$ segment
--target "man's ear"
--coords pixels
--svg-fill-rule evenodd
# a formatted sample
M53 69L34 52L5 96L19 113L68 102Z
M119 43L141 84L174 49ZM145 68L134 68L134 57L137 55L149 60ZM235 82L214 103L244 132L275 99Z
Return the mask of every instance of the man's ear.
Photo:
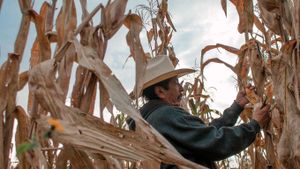
M154 89L155 94L161 99L164 99L165 97L165 89L164 88L160 86L156 86Z

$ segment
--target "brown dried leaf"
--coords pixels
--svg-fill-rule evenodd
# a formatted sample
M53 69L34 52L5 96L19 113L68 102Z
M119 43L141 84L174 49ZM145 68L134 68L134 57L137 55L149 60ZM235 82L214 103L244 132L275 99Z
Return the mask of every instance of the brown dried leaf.
M238 57L239 58L238 62L235 66L236 73L237 75L239 88L240 90L249 83L248 82L249 64L248 57L246 57L248 47L245 45L243 45L240 49L241 52L240 53Z
M103 8L101 15L101 22L103 26L103 31L105 39L110 39L119 29L121 27L126 16L124 15L127 3L127 0L114 0L113 2L109 1L105 8Z
M18 85L18 89L19 91L23 89L23 88L26 84L28 81L29 76L28 75L28 71L24 71L26 72L22 72L19 76Z
M23 52L24 52L27 40L30 26L31 16L27 14L29 12L24 12L22 16L21 24L19 30L14 46L14 52L20 55L20 60L22 60ZM20 3L20 7L22 11L26 11L30 9L31 0L20 0L19 3Z
M3 150L4 158L4 168L7 168L9 163L9 155L11 151L11 142L13 133L14 117L13 113L15 109L16 105L16 97L18 89L18 75L21 58L19 54L13 53L9 53L8 59L7 60L0 69L4 69L3 73L5 72L6 74L2 76L1 80L3 80L0 87L0 91L4 93L4 95L0 94L0 100L3 105L5 109L5 121L4 125L5 125L3 136L5 139L3 140L4 146L4 152ZM7 98L2 97L7 94ZM2 108L0 108L0 112L2 112ZM5 101L1 100L5 99Z
M278 35L280 35L281 34L280 29L280 22L277 18L276 20L277 14L272 11L269 11L269 9L273 8L272 5L269 6L268 4L272 4L272 3L273 2L277 3L275 1L270 1L271 3L269 3L269 0L262 0L258 1L258 6L260 10L261 17L266 26L273 32Z
M87 8L87 0L80 0L81 7L82 11L82 18L81 18L83 22L84 18L88 17L89 14Z
M260 97L256 94L254 90L251 90L248 88L245 89L247 99L248 99L250 103L254 104L253 105L260 102Z
M264 62L262 56L260 56L258 52L259 49L253 48L254 49L249 49L249 59L252 75L253 80L254 84L256 87L257 95L261 97L263 96L264 90L265 74Z
M222 63L223 64L230 69L235 73L236 73L235 68L231 65L217 58L214 58L206 60L203 64L200 65L201 69L201 72L203 72L204 68L210 63L214 62L215 63Z
M230 0L230 1L233 5L237 6L238 1L237 3L238 0Z
M43 19L42 28L43 26L44 32L48 32L47 31L46 21L50 20L51 22L51 18L47 18L48 16L49 11L53 10L51 9L51 5L47 2L45 0L42 5L39 12L40 17L44 18ZM51 27L50 31L52 29ZM49 27L48 28L49 30Z
M19 4L21 11L25 11L30 9L31 5L31 0L20 0L19 3Z
M214 45L208 45L204 48L201 50L201 56L202 58L205 54L207 52L213 49L218 48L219 48L219 47L224 49L225 50L234 54L239 55L240 51L240 50L233 47L221 44L216 43L218 44Z
M56 167L59 168L67 168L68 160L70 159L70 155L72 155L71 151L70 150L70 145L68 146L69 145L64 145L64 149L60 151L60 152L57 157Z
M108 106L112 104L110 100L109 99L109 95L106 89L100 80L99 83L100 97L99 101L100 99L100 115L101 119L104 119L103 115L103 111L106 106L113 117L113 114L112 109L108 108L110 107Z
M76 12L76 8L73 0L65 0L67 1L63 1L63 6L60 11L57 17L56 21L57 39L58 43L57 44L58 48L62 48L63 44L64 44L67 42L70 35L76 28L77 22Z
M272 102L272 98L274 94L273 91L273 84L270 82L265 85L265 90L264 91L266 96L268 100L267 99L267 103L271 103Z
M263 24L259 19L258 17L254 15L254 23L257 28L265 35L266 34L266 30Z
M73 67L73 63L76 59L76 52L74 46L70 46L66 52L65 57L63 57L61 62L58 63L58 73L57 82L60 86L62 89L64 93L64 101L66 97L69 89L69 85L71 76L71 72Z
M31 10L30 9L30 14L32 17L35 24L36 29L37 33L37 39L39 44L40 52L39 50L40 56L40 61L44 61L50 59L51 57L51 52L50 43L48 39L45 35L45 29L44 25L45 25L43 16L36 13L35 11ZM43 10L40 12L44 12Z
M151 30L147 31L147 35L148 43L151 43L152 40L154 35L154 30L153 29L149 29Z
M243 33L252 32L253 23L254 21L253 4L252 0L237 0L236 7L237 11L239 15L239 22L238 29L239 33Z
M141 29L142 31L142 27L143 23L142 20L139 15L135 14L131 14L127 15L125 19L123 24L130 30L130 29L134 29L134 32L140 33Z
M227 17L227 0L221 0L221 2L222 8L224 12L226 17Z
M84 112L88 113L89 114L93 114L94 110L95 101L96 95L97 77L93 74L92 74L86 87L86 90L81 100L80 107L80 109Z
M36 39L33 44L32 48L31 49L30 65L31 68L37 64L40 63L40 49L38 40Z
M75 83L73 86L72 94L71 105L74 107L80 108L81 99L83 94L83 90L85 86L84 85L85 77L88 75L86 74L87 70L86 69L79 65L77 68L76 72Z
M140 17L135 14L131 14L126 17L124 24L129 30L129 31L126 36L127 43L130 48L131 56L134 58L136 66L136 82L134 90L134 94L135 96L139 96L143 86L145 69L146 69L147 56L144 51L140 41L139 35L141 30L142 30L142 21Z

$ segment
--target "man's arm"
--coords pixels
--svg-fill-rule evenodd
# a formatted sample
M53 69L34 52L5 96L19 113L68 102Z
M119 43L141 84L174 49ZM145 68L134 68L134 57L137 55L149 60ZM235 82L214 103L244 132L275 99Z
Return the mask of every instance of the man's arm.
M219 128L225 126L234 126L239 116L243 110L246 104L249 103L248 99L247 99L245 91L241 90L243 91L239 91L233 104L228 108L224 110L223 115L219 118L213 120L210 124L211 125L217 127L215 128ZM253 87L251 86L246 87L248 88L253 91Z
M218 118L213 120L209 125L214 126L217 128L228 126L234 126L240 114L243 110L244 108L241 106L235 101L234 101L232 105L229 108L225 109L222 116Z
M214 126L208 126L204 124L200 118L191 115L182 109L177 107L169 106L165 106L158 109L153 112L148 116L147 121L167 139L180 153L186 157L194 157L212 160L215 161L224 159L243 150L251 144L255 139L257 134L260 130L270 119L268 114L270 108L269 104L264 106L260 106L255 109L252 116L253 118L250 122L231 127L222 127L218 128Z
M201 120L197 117L190 115L181 109L172 108L174 109L161 108L152 113L147 120L150 124L162 134L166 139L170 141L173 145L182 155L187 156L197 156L212 160L214 161L221 160L240 152L250 145L255 139L257 134L260 130L260 126L258 122L252 119L249 123L242 124L238 126L230 127L225 127L217 128L213 126L207 126L201 122Z

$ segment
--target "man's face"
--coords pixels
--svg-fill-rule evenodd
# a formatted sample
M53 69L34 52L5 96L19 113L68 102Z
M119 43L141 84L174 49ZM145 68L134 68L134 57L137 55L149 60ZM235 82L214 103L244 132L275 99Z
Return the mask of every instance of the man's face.
M178 78L176 77L172 78L171 78L169 82L169 89L167 90L162 88L162 94L160 98L164 101L172 105L176 106L180 106L182 95L183 89L181 85L178 81Z

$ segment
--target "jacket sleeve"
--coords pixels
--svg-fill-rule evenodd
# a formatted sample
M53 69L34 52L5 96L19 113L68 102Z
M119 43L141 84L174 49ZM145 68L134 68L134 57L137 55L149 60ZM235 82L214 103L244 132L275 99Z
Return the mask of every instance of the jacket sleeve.
M224 110L223 115L219 118L213 120L210 124L211 125L217 127L215 128L219 128L225 126L234 126L239 116L243 110L243 106L242 108L238 103L234 101L232 105L228 108Z
M260 128L258 124L255 120L252 120L248 123L247 123L232 127L222 127L218 128L214 126L207 126L201 122L199 118L191 115L187 113L180 109L174 108L170 110L167 108L160 108L159 112L153 112L154 114L149 117L147 121L155 128L174 145L179 152L185 156L197 156L209 159L214 161L221 160L240 152L250 145L255 139L258 132L259 132Z

